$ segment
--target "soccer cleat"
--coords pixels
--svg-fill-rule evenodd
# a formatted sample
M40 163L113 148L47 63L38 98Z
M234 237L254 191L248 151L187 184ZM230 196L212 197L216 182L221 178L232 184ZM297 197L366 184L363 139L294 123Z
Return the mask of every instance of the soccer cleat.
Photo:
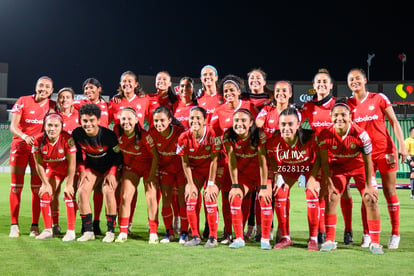
M312 239L309 239L307 247L308 252L309 251L319 251L319 249L317 241Z
M260 243L261 245L261 249L264 250L271 250L272 248L272 246L270 244L270 240L268 239L261 239Z
M31 237L35 237L39 235L39 228L38 226L34 226L32 225L30 229L30 233L29 236Z
M221 239L221 242L219 243L226 245L231 243L232 241L232 235L230 233L226 232L224 233L223 234L223 235Z
M334 250L337 248L337 243L329 240L322 244L322 245L320 249L321 252L325 252L329 251Z
M128 226L128 230L127 228L128 235L131 235L132 233L132 223L129 223Z
M174 241L175 239L174 235L172 235L167 232L164 236L164 238L159 242L162 243L168 243Z
M257 233L254 238L255 243L256 242L260 242L262 238L261 237L261 233Z
M411 195L410 198L413 199L414 199L414 195Z
M178 234L180 233L181 229L181 218L180 216L176 216L175 218L174 216L174 224L173 222L174 228L174 232Z
M156 233L150 233L149 238L149 239L148 243L151 244L157 244L159 243L158 234Z
M215 237L210 236L207 241L205 245L203 246L206 248L216 248L218 245L217 239L213 238Z
M360 243L360 247L364 248L368 248L370 246L371 240L370 235L366 234L364 234L362 240L361 245Z
M380 244L375 243L371 243L371 246L370 244L369 248L372 253L373 254L377 254L379 255L384 254L382 247L383 248Z
M388 245L388 249L398 249L399 247L400 240L400 236L398 235L392 235L390 238Z
M350 231L345 231L344 234L344 244L347 245L352 245L353 243L353 233Z
M324 232L319 232L318 235L318 244L320 244L320 245L326 242L326 233Z
M77 239L78 242L85 242L90 240L94 240L95 238L94 232L90 231L85 231L82 236Z
M66 234L65 235L62 239L63 242L67 242L72 241L76 239L76 235L74 230L67 230Z
M46 239L53 238L53 233L52 229L45 229L38 235L37 235L35 239L37 240L41 240Z
M273 248L276 249L281 249L291 246L293 244L291 240L288 238L283 238L276 244L275 244Z
M188 241L188 232L184 231L183 231L180 236L179 240L179 244L183 244Z
M240 248L245 246L245 242L242 238L238 238L234 240L229 246L229 248L236 249Z
M9 236L11 238L18 238L19 236L19 226L16 224L12 225L11 224Z
M123 233L121 232L118 236L116 240L114 241L117 243L124 243L127 239L128 236L127 233Z
M100 228L100 221L98 220L94 220L93 223L93 231L95 236L100 235L102 235L102 232Z
M111 232L107 231L109 232L106 232L105 236L102 241L102 242L107 243L112 243L114 241L115 237L115 233Z
M54 236L58 236L62 235L61 232L61 227L57 224L53 225L52 224L52 228L53 234Z
M201 243L201 239L197 236L193 236L193 239L184 243L185 248L186 247L190 247L199 245Z

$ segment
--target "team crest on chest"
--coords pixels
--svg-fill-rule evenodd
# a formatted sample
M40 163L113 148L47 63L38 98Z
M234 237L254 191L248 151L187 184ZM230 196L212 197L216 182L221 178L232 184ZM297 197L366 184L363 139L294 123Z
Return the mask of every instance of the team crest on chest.
M104 149L100 147L101 148L98 148L99 153L100 152L104 151Z
M140 148L139 145L135 145L134 148L137 150Z
M58 151L60 154L64 153L64 150L61 148L59 148Z
M369 108L367 109L371 110L371 111L375 109L374 105L369 105Z
M211 147L208 145L204 148L208 151L210 151Z
M352 143L351 142L350 147L351 149L355 149L356 148L356 144Z

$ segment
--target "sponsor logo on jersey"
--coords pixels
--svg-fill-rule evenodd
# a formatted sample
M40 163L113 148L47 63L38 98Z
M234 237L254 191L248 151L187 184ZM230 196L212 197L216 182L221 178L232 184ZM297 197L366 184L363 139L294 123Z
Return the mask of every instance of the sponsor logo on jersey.
M32 110L28 113L33 114L35 114L35 112L36 111Z
M25 122L29 124L43 124L43 118L42 120L34 119L25 119Z
M328 127L332 125L334 123L326 121L320 122L321 121L317 121L313 123L312 122L312 126L317 127Z
M371 116L369 115L367 115L363 117L357 117L354 121L357 123L376 120L379 118L378 115L375 114Z
M369 105L368 109L372 111L373 110L375 109L374 105Z

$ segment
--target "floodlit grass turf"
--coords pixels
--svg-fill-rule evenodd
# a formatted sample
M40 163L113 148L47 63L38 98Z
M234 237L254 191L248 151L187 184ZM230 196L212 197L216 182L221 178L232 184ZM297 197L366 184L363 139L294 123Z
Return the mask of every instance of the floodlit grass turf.
M93 241L82 243L77 242L63 243L60 238L39 241L28 236L31 221L30 204L31 197L28 176L22 196L23 200L20 215L21 238L13 239L8 237L10 224L9 205L10 175L1 172L0 177L0 260L0 275L202 275L337 275L341 274L352 275L410 275L414 267L414 200L409 198L410 190L398 190L401 207L401 241L399 250L388 250L386 246L390 233L390 224L384 198L380 190L380 204L382 223L381 243L384 247L385 255L371 255L368 249L363 249L358 246L361 240L362 230L359 207L361 199L355 188L351 190L354 200L353 222L355 246L346 246L342 245L343 233L343 222L342 215L338 216L337 236L338 250L331 252L307 252L306 247L308 236L305 196L303 188L293 187L291 195L291 233L294 245L287 249L266 251L260 250L258 243L247 243L245 248L233 249L221 245L214 249L206 249L202 246L187 249L175 242L168 244L148 245L146 209L142 185L140 185L138 202L134 220L133 234L125 244L114 243L110 244L102 244L102 236ZM65 207L62 200L60 212L60 224L64 233L66 229ZM165 229L160 217L159 234L161 238ZM78 215L76 228L77 236L80 236L80 220ZM102 213L101 230L105 230L105 219ZM219 236L222 234L223 224L220 217ZM201 231L205 228L202 214ZM42 230L44 224L41 218L40 225ZM120 233L117 227L116 234Z

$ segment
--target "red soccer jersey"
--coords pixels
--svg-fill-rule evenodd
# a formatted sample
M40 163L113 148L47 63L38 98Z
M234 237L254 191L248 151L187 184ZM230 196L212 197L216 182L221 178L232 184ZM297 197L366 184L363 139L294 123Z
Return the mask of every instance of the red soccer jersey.
M238 172L249 176L256 175L260 177L260 167L259 163L258 152L259 148L260 148L266 144L266 135L264 132L260 132L259 139L259 143L257 147L253 147L250 141L251 137L250 135L246 138L242 139L238 138L234 144L229 138L229 134L230 133L226 132L223 137L223 146L231 146L236 157L237 161L237 166Z
M178 103L178 101L172 104L168 96L162 97L161 97L157 94L146 94L145 96L147 99L148 103L148 107L149 121L150 127L153 126L153 118L152 116L153 112L157 107L162 106L168 107L171 111L172 113L175 109L175 107Z
M279 129L278 123L279 119L279 113L276 107L275 106L265 105L261 110L257 116L256 120L260 120L264 121L262 128L267 138L270 138L277 129Z
M316 135L317 135L324 129L332 125L331 118L330 114L331 110L335 103L335 98L333 97L325 103L321 105L315 105L314 101L312 100L304 103L302 111L301 110L302 121L309 120L309 124L311 128L315 131Z
M56 102L49 99L42 104L37 103L35 100L35 95L29 96L23 96L19 98L13 106L11 112L17 114L21 116L20 120L18 124L18 128L26 134L30 136L34 136L38 134L42 131L43 124L43 120L46 114L52 109L56 109ZM13 140L18 140L22 141L22 139L16 136L13 136Z
M372 149L371 140L367 132L352 122L347 132L342 138L337 134L333 125L326 129L322 130L318 137L320 150L327 150L330 154L330 168L334 171L348 172L364 166L364 162L361 155L361 152L367 154L371 153Z
M41 155L43 161L43 165L46 170L51 170L61 175L66 175L67 173L68 164L66 159L66 155L72 153L76 153L76 148L75 143L71 135L63 131L56 142L52 144L50 143L48 137L44 138L44 132L36 135L34 143L32 147L32 153Z
M395 150L395 145L386 127L384 110L390 106L391 104L388 98L384 94L367 92L367 96L359 103L354 96L347 100L350 107L353 120L356 124L366 131L371 139L373 147L373 155L380 153L388 152L389 153Z
M123 161L124 165L134 170L141 170L142 166L151 165L152 160L153 156L150 150L155 147L152 137L146 131L142 130L141 134L141 138L137 144L135 134L129 137L123 133L120 137L116 130L118 141L119 147L122 152L123 156Z
M269 95L266 93L257 94L249 93L249 100L255 105L258 110L261 110L262 108L270 103Z
M100 124L98 125L108 128L109 122L109 118L108 105L103 99L99 99L98 101L93 104L95 104L100 108L101 112L100 120ZM74 108L78 110L85 104L93 103L87 99L82 99L75 101L73 104Z
M207 124L210 124L211 118L216 108L220 106L222 101L222 96L217 93L216 94L212 96L208 94L203 91L203 93L197 100L198 105L206 110L207 116L206 120Z
M149 133L153 139L156 147L159 154L159 167L160 171L170 172L175 174L182 171L181 157L176 154L178 139L181 133L185 130L181 127L173 125L171 133L168 137L163 137L153 126L149 131Z
M174 111L174 116L184 127L186 131L189 127L189 113L191 108L198 105L192 102L191 102L187 104L184 103L180 100L179 100Z
M65 115L65 114L59 112L63 119L63 130L71 134L73 130L79 126L79 114L77 109L76 111L75 107L69 115Z
M240 100L240 104L236 109L232 109L226 104L219 106L215 111L211 119L210 123L214 130L216 134L222 136L225 131L233 125L233 116L234 112L241 108L248 109L252 114L254 119L257 117L258 111L256 107L248 100Z
M220 152L222 148L221 147L221 141L220 137L215 135L214 130L209 127L210 126L205 126L203 138L196 140L190 128L180 135L178 141L176 152L177 155L187 155L189 159L191 169L209 170L211 161L211 154L215 152Z
M110 100L108 105L109 117L109 122L114 122L114 125L118 125L120 122L120 113L122 109L126 107L130 107L135 110L140 124L143 129L144 127L144 119L150 120L148 118L148 99L145 97L139 97L138 95L134 95L130 100L123 98L117 98L121 100L117 104L113 98Z
M318 148L318 147L314 133L308 141L304 144L299 143L299 139L291 146L285 142L285 141L281 136L278 130L267 142L267 152L269 157L273 156L277 163L277 172L292 179L298 179L301 174L304 174L308 178L312 170Z

